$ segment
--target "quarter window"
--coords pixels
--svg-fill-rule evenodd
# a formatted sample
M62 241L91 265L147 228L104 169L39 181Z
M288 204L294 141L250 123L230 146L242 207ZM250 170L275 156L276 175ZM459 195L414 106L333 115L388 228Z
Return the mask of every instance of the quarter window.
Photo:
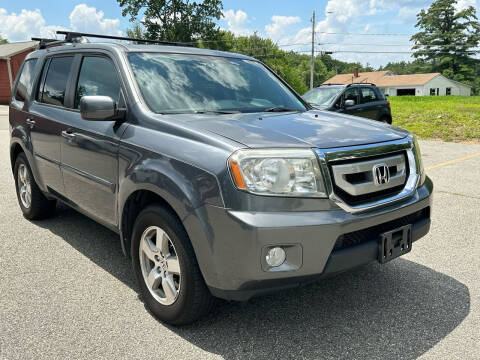
M15 93L15 99L19 101L23 102L27 99L31 92L34 78L34 70L36 63L37 59L32 59L26 61L23 66L22 70L17 86Z
M46 78L43 88L39 95L39 100L44 103L59 106L65 106L65 95L67 87L67 82L70 72L71 66L73 61L73 57L69 57L56 57L52 58L48 67Z
M88 56L83 58L82 64L78 80L75 98L75 108L79 109L80 99L84 96L90 96L95 95L108 96L118 103L120 88L114 65L110 60L104 57L96 56Z

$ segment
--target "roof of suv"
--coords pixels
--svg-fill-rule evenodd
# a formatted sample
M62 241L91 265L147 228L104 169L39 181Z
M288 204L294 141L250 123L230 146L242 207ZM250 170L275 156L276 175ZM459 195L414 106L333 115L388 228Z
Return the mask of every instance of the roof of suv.
M57 52L69 50L67 51L86 49L114 49L126 52L145 52L186 54L203 55L226 57L231 57L244 59L255 60L254 58L244 55L235 53L191 47L163 45L143 45L123 43L107 42L91 42L89 43L68 43L63 45L50 47L49 48L37 51Z

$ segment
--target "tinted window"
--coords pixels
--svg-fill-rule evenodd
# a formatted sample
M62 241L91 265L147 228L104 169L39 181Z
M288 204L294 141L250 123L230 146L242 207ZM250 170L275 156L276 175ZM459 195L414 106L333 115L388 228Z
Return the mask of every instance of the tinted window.
M362 103L366 103L373 102L379 100L376 95L375 91L371 88L361 88L362 102Z
M354 100L355 102L355 104L359 104L359 90L357 87L354 87L347 89L344 94L344 100Z
M31 59L33 60L28 60L24 63L20 77L17 86L15 94L15 99L23 102L27 99L32 89L33 82L34 78L34 70L36 63L37 59Z
M84 57L82 63L76 90L75 103L75 108L79 108L80 99L84 96L91 95L110 96L114 101L118 102L120 87L119 83L113 63L108 59L104 57Z
M302 102L271 72L259 62L242 59L222 57L179 54L139 53L130 53L128 57L138 85L145 101L152 111L159 113L186 112L221 111L260 112L271 108L281 107L299 111L307 110Z
M48 69L44 85L43 90L39 96L40 101L44 103L60 106L64 106L65 102L65 96L67 81L73 60L73 57L56 57L51 59Z

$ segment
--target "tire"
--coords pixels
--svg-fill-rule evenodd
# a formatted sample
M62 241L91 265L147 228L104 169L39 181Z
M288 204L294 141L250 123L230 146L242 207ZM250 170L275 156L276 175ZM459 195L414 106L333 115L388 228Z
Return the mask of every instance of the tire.
M133 230L131 250L133 270L144 302L148 309L161 321L174 325L183 325L191 323L208 313L214 307L215 299L210 293L202 277L194 252L187 234L178 218L169 210L159 205L150 205L141 212L136 219Z
M50 217L54 214L56 206L56 200L50 200L46 198L36 183L27 159L24 153L20 153L16 159L14 169L14 174L17 196L18 201L24 217L30 220L35 220L44 219Z
M387 116L382 116L384 117L381 117L379 121L385 123L390 124L391 126L392 122L392 119Z

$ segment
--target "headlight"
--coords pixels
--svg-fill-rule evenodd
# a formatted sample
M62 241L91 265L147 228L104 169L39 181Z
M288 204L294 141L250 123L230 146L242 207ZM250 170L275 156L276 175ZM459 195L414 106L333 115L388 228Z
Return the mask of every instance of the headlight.
M426 176L424 168L421 154L420 147L418 143L417 138L414 134L411 137L413 141L413 150L415 158L417 174L419 175L420 179L419 186L423 185Z
M309 149L246 149L235 152L229 159L229 165L233 180L237 188L256 194L262 195L279 196L302 197L327 197L323 180L315 153Z

